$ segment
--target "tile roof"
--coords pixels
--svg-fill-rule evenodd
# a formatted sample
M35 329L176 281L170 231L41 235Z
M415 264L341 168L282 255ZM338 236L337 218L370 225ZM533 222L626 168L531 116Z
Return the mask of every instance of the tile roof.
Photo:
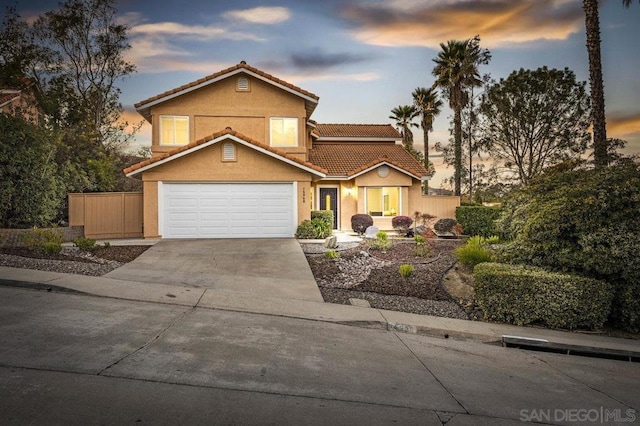
M176 88L151 97L135 104L134 107L139 110L142 109L144 110L146 105L156 101L162 100L163 98L178 94L210 81L216 81L225 76L239 70L245 70L261 77L271 82L285 87L299 94L312 99L316 104L320 97L312 93L249 65L243 61L238 64ZM307 106L310 110L308 115L314 108Z
M22 95L19 93L14 93L0 93L0 107L5 105L9 103L15 99L17 99Z
M414 176L419 177L427 176L428 172L421 163L400 145L390 144L371 144L346 143L342 144L317 144L309 151L309 161L327 170L328 177L351 177L382 162L386 162L399 168Z
M259 148L266 150L278 156L285 158L298 164L326 175L327 170L308 161L304 161L281 150L275 148L237 132L228 127L224 130L220 131L191 143L143 161L124 169L123 172L128 175L141 169L172 157L215 139L225 136L233 136Z
M403 139L401 135L394 127L389 124L325 124L317 123L315 133L321 138L345 138L392 139L396 140Z

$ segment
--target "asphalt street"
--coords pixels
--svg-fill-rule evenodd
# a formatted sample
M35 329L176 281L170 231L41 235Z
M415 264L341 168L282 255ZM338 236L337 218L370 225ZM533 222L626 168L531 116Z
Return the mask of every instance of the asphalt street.
M444 339L302 319L82 295L0 287L0 424L340 424L507 425L527 421L552 424L640 424L640 363L525 351L471 341Z

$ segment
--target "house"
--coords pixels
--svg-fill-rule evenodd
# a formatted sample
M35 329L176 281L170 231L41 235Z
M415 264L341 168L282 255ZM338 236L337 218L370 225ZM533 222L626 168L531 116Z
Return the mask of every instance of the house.
M421 184L427 177L427 170L399 144L402 136L390 125L328 124L315 123L311 117L319 102L318 96L242 62L236 65L198 80L152 97L136 104L136 109L152 126L152 157L123 170L128 177L141 177L143 185L144 236L170 238L255 237L292 237L299 223L310 218L312 210L334 210L335 229L351 229L350 217L358 212L370 214L380 229L391 229L391 218L397 215L412 215L414 211L432 212L438 203L421 193ZM459 204L458 197L448 197L445 203L449 212Z
M20 116L29 121L35 122L40 112L33 92L34 88L34 83L30 80L24 78L22 87L6 87L0 88L0 114L6 114Z

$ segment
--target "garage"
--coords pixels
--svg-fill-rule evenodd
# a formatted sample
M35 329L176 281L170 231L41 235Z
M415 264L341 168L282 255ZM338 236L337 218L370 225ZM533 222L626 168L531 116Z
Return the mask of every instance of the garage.
M163 183L159 188L162 193L159 198L162 202L159 208L159 219L162 238L259 238L292 237L294 233L296 220L294 213L295 209L294 193L295 187L293 183Z

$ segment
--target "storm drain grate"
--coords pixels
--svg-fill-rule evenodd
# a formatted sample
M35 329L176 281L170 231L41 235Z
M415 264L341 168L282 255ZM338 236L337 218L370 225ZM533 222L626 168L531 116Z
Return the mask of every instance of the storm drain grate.
M574 345L551 342L545 339L541 339L517 336L502 335L502 346L504 347L563 354L625 361L634 362L640 362L640 352L598 347L590 346Z

